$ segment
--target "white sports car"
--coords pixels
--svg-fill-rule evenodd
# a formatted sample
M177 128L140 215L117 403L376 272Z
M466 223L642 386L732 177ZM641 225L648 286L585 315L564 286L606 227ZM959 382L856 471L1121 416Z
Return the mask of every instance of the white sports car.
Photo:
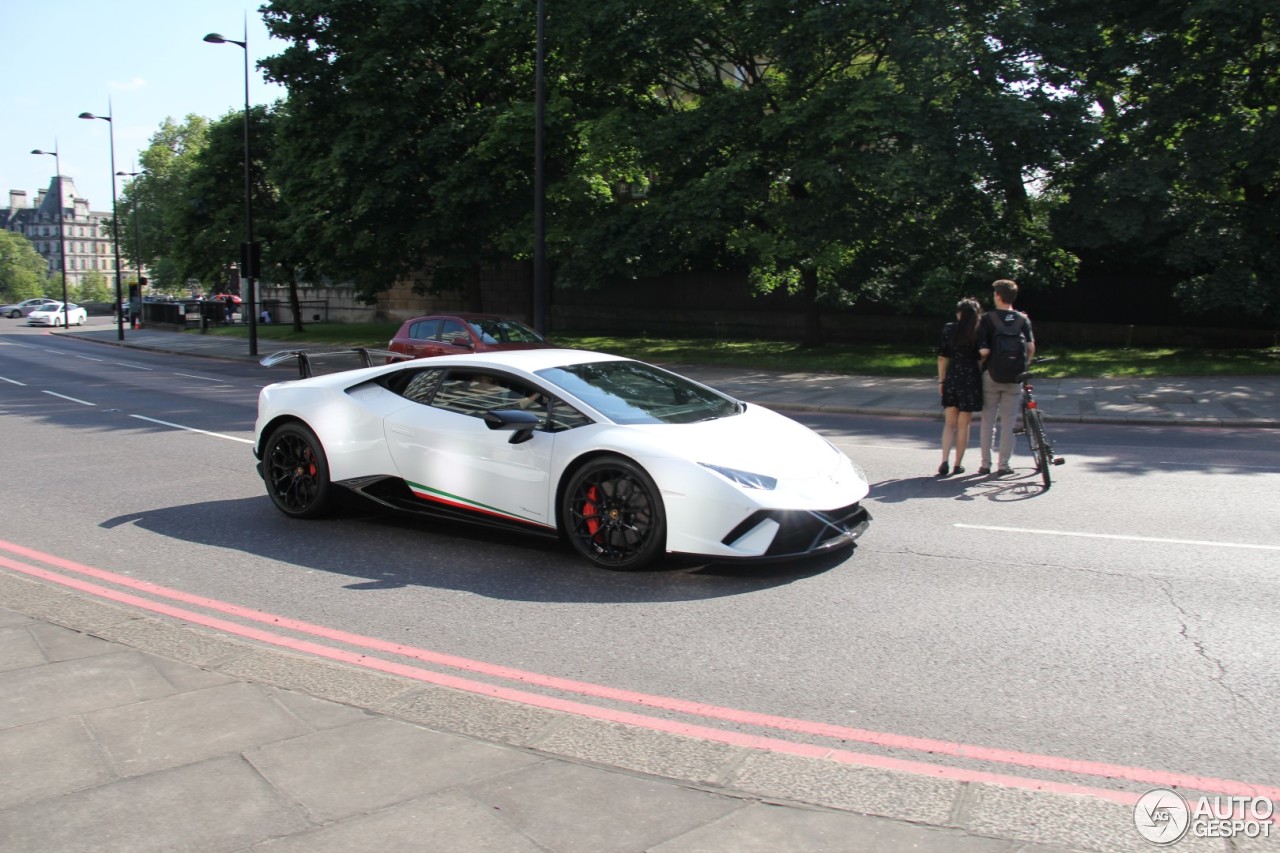
M27 315L27 325L36 326L43 326L84 325L87 321L87 309L72 303L67 303L65 310L62 302L46 303Z
M309 365L317 353L283 352L262 359L266 366L297 358L302 378L271 384L260 392L254 452L270 498L281 511L294 518L313 518L331 508L337 487L348 489L392 507L567 539L590 563L610 569L638 569L671 552L720 560L794 558L849 545L865 531L871 518L860 503L869 491L865 474L831 443L797 422L657 367L616 356L576 350L544 349L436 357L312 376Z

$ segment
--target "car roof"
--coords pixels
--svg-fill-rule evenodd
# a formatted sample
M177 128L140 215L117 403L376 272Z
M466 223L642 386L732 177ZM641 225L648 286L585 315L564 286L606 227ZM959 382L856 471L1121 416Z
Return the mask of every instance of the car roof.
M343 386L358 384L373 378L405 370L439 369L460 367L501 369L530 375L545 369L593 362L629 360L622 356L592 351L561 348L536 349L472 353L406 360L390 365L320 374L300 381L322 385Z
M524 323L521 319L502 314L478 312L439 312L412 318L404 322L413 323L426 320L437 319L457 319L465 321L492 320L505 320Z

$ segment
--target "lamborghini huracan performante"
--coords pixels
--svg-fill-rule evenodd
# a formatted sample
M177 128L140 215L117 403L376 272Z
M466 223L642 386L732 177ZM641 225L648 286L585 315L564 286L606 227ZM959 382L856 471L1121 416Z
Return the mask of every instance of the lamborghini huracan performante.
M871 518L860 503L869 491L865 474L827 440L793 420L652 365L606 354L558 348L445 356L312 375L307 352L281 352L262 360L265 365L298 358L301 377L267 386L260 392L254 453L270 499L286 516L316 518L332 509L338 489L350 490L389 507L565 539L593 565L612 569L639 569L667 554L688 554L717 560L794 558L848 546L865 531Z

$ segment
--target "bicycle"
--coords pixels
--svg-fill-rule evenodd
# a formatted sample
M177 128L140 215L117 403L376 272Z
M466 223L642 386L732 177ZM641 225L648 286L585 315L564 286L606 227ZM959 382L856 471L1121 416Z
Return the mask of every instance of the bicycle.
M1045 431L1043 419L1033 395L1034 386L1030 381L1034 374L1028 371L1019 375L1018 380L1022 387L1021 402L1021 426L1014 430L1014 434L1024 434L1027 439L1030 453L1036 463L1036 471L1040 473L1045 490L1051 487L1051 467L1064 464L1065 458L1055 455ZM1034 359L1034 364L1052 361L1051 357Z

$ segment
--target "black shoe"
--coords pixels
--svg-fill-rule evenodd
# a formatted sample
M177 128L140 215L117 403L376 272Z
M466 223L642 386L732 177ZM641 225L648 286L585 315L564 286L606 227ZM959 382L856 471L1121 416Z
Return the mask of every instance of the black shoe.
M997 476L1010 476L1014 474L1013 468L1006 466L1001 466L997 471Z
M952 473L955 475L960 475L965 473L965 467L957 465L953 468Z
M977 474L981 476L985 476L990 475L992 469L988 466L982 466L977 470Z
M939 467L936 474L940 477L947 477L949 473L949 468L948 464L944 462Z

